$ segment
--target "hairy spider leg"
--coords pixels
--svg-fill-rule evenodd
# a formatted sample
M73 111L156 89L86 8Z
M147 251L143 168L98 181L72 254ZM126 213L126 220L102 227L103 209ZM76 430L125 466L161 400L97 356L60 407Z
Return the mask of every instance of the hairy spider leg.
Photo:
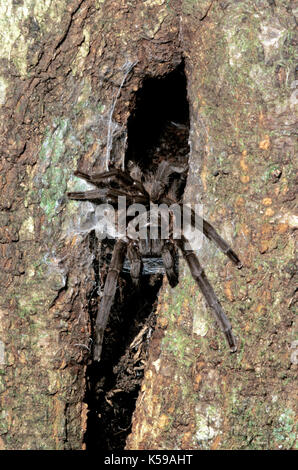
M117 203L118 201L117 197L112 194L108 189L95 189L93 190L77 192L68 192L67 195L68 198L74 200L84 201L88 201L92 202L96 204L104 204L109 203L113 205Z
M69 199L84 201L88 201L92 202L96 204L112 204L114 208L118 208L118 197L126 196L126 205L128 206L135 203L143 204L147 207L149 203L147 197L143 195L131 194L127 192L114 188L110 189L106 188L99 188L92 190L77 192L68 192L67 195Z
M226 256L240 269L244 266L243 265L236 253L234 251L223 238L222 238L211 224L196 213L193 209L186 205L179 203L183 215L183 211L190 211L190 218L192 226L193 226L201 231L203 227L203 233L208 239L213 241ZM166 198L163 198L162 201L169 205L170 201ZM173 205L174 201L171 202Z
M215 294L214 290L209 282L203 269L197 257L193 251L185 249L186 238L182 235L181 240L176 241L189 267L192 276L198 285L208 304L211 308L219 325L224 333L232 353L237 351L237 345L236 340L232 332L232 326Z
M152 181L149 192L144 187L139 177L135 179L130 173L115 169L101 174L87 175L77 170L76 175L95 185L98 189L90 191L68 193L69 199L88 200L97 204L104 203L110 203L116 208L119 196L126 196L126 205L137 203L144 204L148 210L150 206L150 199L169 206L177 203L176 198L180 184L169 178L174 174L183 174L184 169L173 167L167 163L162 162L159 167L157 173L151 177ZM144 252L144 240L140 240L136 246L130 250L131 266L131 277L136 284L141 271L142 256L154 253L161 256L170 285L174 287L178 282L178 274L175 270L175 258L176 250L175 243L180 248L193 276L212 310L226 337L232 351L237 349L235 338L231 331L232 327L223 310L194 252L188 251L184 246L187 240L184 236L179 240L172 240L172 234L166 239L146 240ZM119 275L122 269L129 242L121 239L116 242L104 288L104 293L96 320L95 333L94 360L100 360L103 337L116 289ZM190 208L178 201L178 205L182 210L185 206L192 225L202 230L206 237L216 243L223 253L241 269L242 265L237 255L212 226L211 224L198 215ZM116 183L119 187L105 187L110 183ZM164 194L168 191L168 195Z
M112 169L112 170L101 173L87 174L77 169L74 173L75 176L82 178L91 183L95 185L101 186L102 184L108 182L105 180L110 180L114 179L120 181L127 186L133 185L133 181L129 174L120 170L116 169Z
M122 270L128 243L122 239L118 239L115 244L110 265L109 268L104 287L103 296L101 300L99 310L96 318L95 329L95 336L93 354L94 361L99 361L101 355L103 339L105 330L108 320L112 304L115 296L119 275Z
M128 191L135 190L139 191L147 195L147 194L141 182L137 181L131 177L128 172L117 169L113 169L106 172L100 173L96 173L89 175L85 173L78 170L75 171L74 174L76 176L86 180L86 181L99 187L105 186L109 182L115 181L119 186L124 185L124 189Z
M139 286L140 281L140 277L142 269L142 257L139 250L137 243L135 241L131 240L129 243L127 251L127 255L130 262L130 275L133 282L135 286Z
M236 265L238 269L241 269L243 265L237 255L234 251L227 243L218 233L211 224L204 219L203 220L203 232L208 239L213 240L225 255Z

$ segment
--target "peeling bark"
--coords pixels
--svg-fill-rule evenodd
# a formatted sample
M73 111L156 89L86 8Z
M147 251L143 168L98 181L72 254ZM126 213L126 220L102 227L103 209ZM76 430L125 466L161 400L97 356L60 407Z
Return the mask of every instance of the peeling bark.
M296 219L294 214L295 180L294 172L296 91L294 51L296 45L294 33L297 12L294 1L181 1L151 0L140 2L124 0L39 2L32 0L6 1L1 12L1 29L7 40L1 51L0 71L1 141L0 178L0 286L0 388L1 404L0 449L79 449L83 447L87 410L84 400L91 334L90 311L98 309L94 243L90 230L94 227L92 207L65 200L66 191L85 189L84 183L72 176L77 164L87 172L105 169L109 131L113 136L110 159L121 162L125 156L127 120L134 105L135 94L146 76L161 76L173 70L185 58L191 114L191 162L185 200L204 203L205 215L238 252L244 264L242 272L235 270L214 247L205 243L200 254L209 276L233 325L241 346L237 356L231 356L187 270L182 268L180 286L171 291L165 283L157 312L157 326L150 346L151 352L133 420L133 430L127 442L127 449L174 449L293 448L295 443L295 378L297 363L294 328L295 284L294 240ZM128 64L135 64L119 91Z

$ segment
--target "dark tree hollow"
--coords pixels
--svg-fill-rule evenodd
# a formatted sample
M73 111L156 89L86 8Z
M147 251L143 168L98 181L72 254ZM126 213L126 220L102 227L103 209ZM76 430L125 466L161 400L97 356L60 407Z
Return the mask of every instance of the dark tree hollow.
M128 273L122 273L104 337L101 361L97 363L90 363L87 369L87 389L85 399L88 409L87 429L85 435L86 450L119 450L124 449L127 437L131 430L131 420L142 381L151 336L154 330L158 295L163 279L163 273L143 275L139 289L135 288ZM126 166L131 161L138 164L143 171L155 170L159 162L165 159L184 166L188 161L189 147L188 143L189 133L189 107L187 99L187 83L183 62L174 70L165 76L156 78L145 77L142 86L136 93L134 107L129 118L127 128L128 135L125 162ZM97 280L103 286L109 259L113 244L110 240L104 240L98 251L98 258L93 262ZM89 313L94 320L99 299L96 295L90 303L93 307ZM96 243L93 237L92 244Z

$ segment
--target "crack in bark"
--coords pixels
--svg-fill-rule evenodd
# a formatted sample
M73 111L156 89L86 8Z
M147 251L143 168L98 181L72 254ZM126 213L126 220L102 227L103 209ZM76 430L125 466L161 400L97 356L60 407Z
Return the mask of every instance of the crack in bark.
M55 47L54 50L57 50L63 44L67 37L70 30L71 26L73 22L73 18L74 16L80 8L81 6L86 0L80 0L78 4L70 14L70 17L69 22L66 28L66 29L58 42Z

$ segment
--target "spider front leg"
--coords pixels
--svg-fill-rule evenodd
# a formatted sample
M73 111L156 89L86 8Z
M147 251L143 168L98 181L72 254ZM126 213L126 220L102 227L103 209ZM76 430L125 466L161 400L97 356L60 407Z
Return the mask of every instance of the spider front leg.
M180 204L179 205L184 216L187 216L187 221L194 227L202 231L205 236L210 240L212 240L227 257L240 269L243 267L242 263L238 256L235 252L229 245L219 234L215 229L209 222L204 219L191 208L186 205ZM164 197L162 201L169 205L174 202ZM182 222L184 223L185 218Z
M107 324L111 308L115 295L119 275L122 270L123 265L127 249L127 242L122 239L117 240L114 248L110 265L104 287L103 297L100 303L100 307L96 318L94 348L93 353L94 361L99 361L101 355L104 332Z
M140 253L136 242L132 241L130 241L127 251L127 255L130 262L130 275L133 282L135 286L139 286L140 274L141 274L142 266L142 257Z
M181 240L176 240L176 242L182 252L183 256L189 267L192 276L198 285L208 304L211 308L219 325L224 333L231 350L231 352L236 352L237 348L236 340L232 332L232 326L215 294L214 290L209 282L203 269L197 257L193 251L185 249L186 238L182 236Z
M126 190L138 190L142 193L147 195L142 184L131 177L128 173L118 169L112 169L106 172L100 173L87 174L79 170L74 171L75 176L79 177L96 186L101 187L105 186L108 184L115 183Z

